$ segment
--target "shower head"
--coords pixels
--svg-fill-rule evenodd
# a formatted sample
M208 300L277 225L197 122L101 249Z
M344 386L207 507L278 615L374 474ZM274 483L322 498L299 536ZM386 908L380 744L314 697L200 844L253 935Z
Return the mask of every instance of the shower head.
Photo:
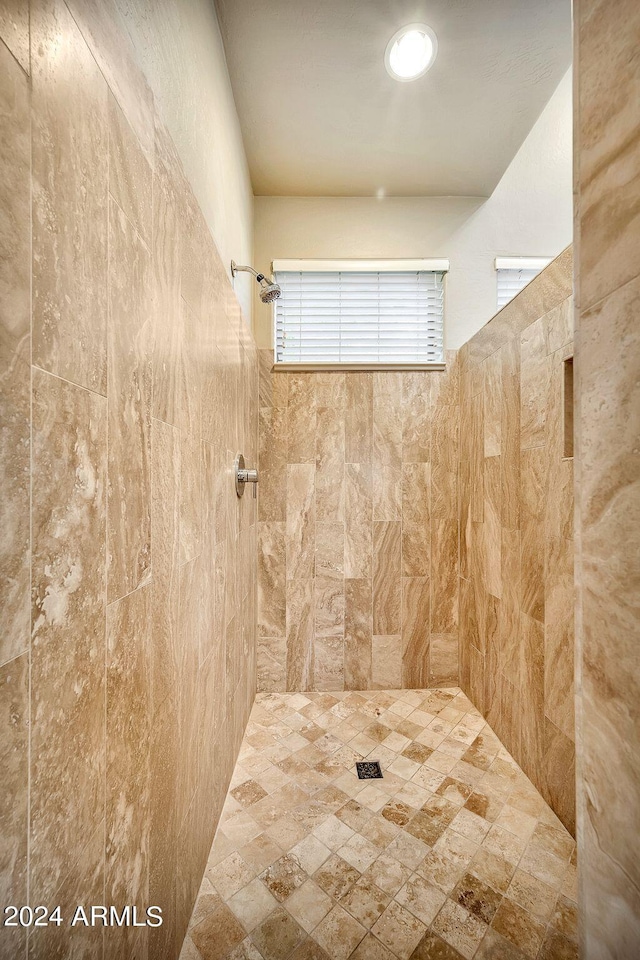
M249 272L254 275L260 286L260 298L263 303L270 303L277 299L281 296L281 287L272 279L268 279L262 274L255 271L252 267L245 265L237 265L233 260L231 263L231 272L233 277L239 271Z
M263 303L270 303L277 299L281 296L281 289L279 285L274 282L268 282L264 277L260 282L261 287L260 298Z

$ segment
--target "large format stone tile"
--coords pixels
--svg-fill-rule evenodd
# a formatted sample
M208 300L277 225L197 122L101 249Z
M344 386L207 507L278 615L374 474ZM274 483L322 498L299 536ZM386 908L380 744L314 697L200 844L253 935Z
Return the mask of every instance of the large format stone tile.
M580 236L579 303L582 310L589 308L622 285L637 277L640 248L640 217L637 212L640 195L640 158L638 120L636 107L639 83L636 40L639 25L639 12L633 0L625 0L614 8L602 0L594 0L582 5L576 28L580 73L577 93L579 122L576 175L579 200L577 215Z
M583 914L586 936L594 952L615 949L625 952L638 940L638 869L637 844L619 824L628 822L628 811L637 808L638 708L639 698L637 660L638 612L639 591L637 429L640 416L640 397L637 374L640 279L636 278L579 316L580 423L578 429L580 551L577 570L581 619L580 762L582 774ZM597 7L599 18L605 15L604 8ZM583 272L588 260L580 260Z
M33 362L44 370L105 395L107 391L108 105L107 85L79 30L62 0L34 0L31 6L32 68L33 260Z
M372 576L372 531L373 503L372 468L369 463L346 463L345 468L345 551L344 570L345 576L355 579Z
M129 219L142 239L150 246L151 240L153 205L152 194L153 171L124 115L112 94L110 92L108 108L109 150L109 189L111 195Z
M286 539L286 570L288 579L307 579L314 577L315 567L315 500L314 491L315 468L313 464L294 464L287 466Z
M431 446L431 374L423 372L408 372L402 374L402 459L404 463L429 462Z
M108 597L110 601L129 593L147 581L151 572L151 492L150 488L151 428L151 278L149 253L123 212L111 201L109 243L111 263L109 294L109 400Z
M29 6L25 3L20 3L15 0L0 0L0 38L11 52L23 69L28 73L30 69L29 28Z
M29 680L29 655L25 653L0 668L0 722L2 730L0 756L4 776L0 793L0 896L4 905L27 903L28 789L29 777L28 762ZM3 928L3 950L13 951L13 956L18 956L26 941L26 930L18 927L14 930Z
M368 577L359 579L345 579L344 681L346 689L368 689L371 685L372 632L372 582Z
M33 385L33 594L31 780L31 891L39 903L49 901L75 858L88 843L103 816L105 761L104 717L105 705L104 667L105 661L105 518L107 438L107 399L36 370Z
M374 522L373 528L373 635L385 635L400 634L401 627L401 523L396 521L390 522Z
M152 658L152 589L150 584L109 605L107 616L106 729L107 737L105 887L107 901L120 909L127 904L136 905L142 913L148 904L151 787L150 752L153 715L151 662ZM125 938L120 931L107 931L107 942L122 950L124 939L130 952L143 951L148 931L143 928L127 928Z
M29 542L30 390L30 150L28 80L4 46L0 45L0 377L0 462L2 466L2 503L0 507L0 565L2 637L0 641L0 664L10 660L28 647L30 629ZM5 16L4 30L15 22L17 32L21 24L19 11L8 4L0 7L0 30ZM28 54L28 20L27 16L27 50Z
M116 1L110 0L97 4L89 0L69 0L69 7L111 91L124 113L148 159L152 160L154 149L154 117L153 94L136 62L135 55Z

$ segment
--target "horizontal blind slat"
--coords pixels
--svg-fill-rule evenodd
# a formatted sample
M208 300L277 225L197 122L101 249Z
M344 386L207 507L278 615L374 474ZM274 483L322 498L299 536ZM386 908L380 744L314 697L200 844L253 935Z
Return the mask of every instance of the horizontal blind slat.
M381 272L303 272L286 271L275 273L283 294L275 303L276 362L359 362L430 363L443 361L443 273L431 271Z
M499 268L496 270L497 278L497 305L498 311L505 306L527 285L536 277L542 268L538 269L530 268L522 268L518 269L512 268Z

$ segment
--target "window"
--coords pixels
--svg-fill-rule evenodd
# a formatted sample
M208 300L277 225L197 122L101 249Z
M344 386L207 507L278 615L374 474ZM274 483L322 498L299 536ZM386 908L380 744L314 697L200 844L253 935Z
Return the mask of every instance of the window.
M442 364L444 359L443 317L444 275L449 265L447 260L367 261L289 261L274 261L273 269L276 282L281 286L282 295L274 304L275 352L276 365L344 366L359 367Z
M501 309L511 300L550 263L552 258L541 257L535 258L515 257L517 258L496 258L495 262L497 277L497 310Z

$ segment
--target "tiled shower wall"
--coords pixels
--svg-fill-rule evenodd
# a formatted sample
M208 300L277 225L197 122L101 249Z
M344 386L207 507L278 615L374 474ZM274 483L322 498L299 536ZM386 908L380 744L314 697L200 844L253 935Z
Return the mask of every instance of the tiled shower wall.
M260 350L259 616L258 687L263 690L326 690L423 687L458 680L458 362L456 352L448 353L446 370L429 372L272 372L272 351Z
M572 417L565 418L564 398L572 411L573 397L565 394L565 360L573 356L572 256L569 248L460 350L461 444L460 477L460 678L462 687L569 830L575 833L575 773L573 579L573 461L570 456Z
M581 776L578 789L579 876L581 891L581 956L588 960L640 956L640 723L640 673L638 666L640 626L640 113L640 5L632 0L614 4L599 0L576 0L574 5L575 115L575 221L577 268L576 354L577 372L577 549L578 753Z
M130 928L102 939L102 930L53 926L29 932L29 958L102 957L177 957L254 695L257 525L253 499L236 500L231 467L238 448L251 460L257 457L258 357L208 230L153 106L153 96L126 56L124 38L112 34L102 5L35 0L30 4L0 4L0 352L2 501L1 537L2 635L0 646L0 904L60 904L64 916L77 904L159 904L166 918L160 929ZM26 929L2 929L0 956L26 957Z

